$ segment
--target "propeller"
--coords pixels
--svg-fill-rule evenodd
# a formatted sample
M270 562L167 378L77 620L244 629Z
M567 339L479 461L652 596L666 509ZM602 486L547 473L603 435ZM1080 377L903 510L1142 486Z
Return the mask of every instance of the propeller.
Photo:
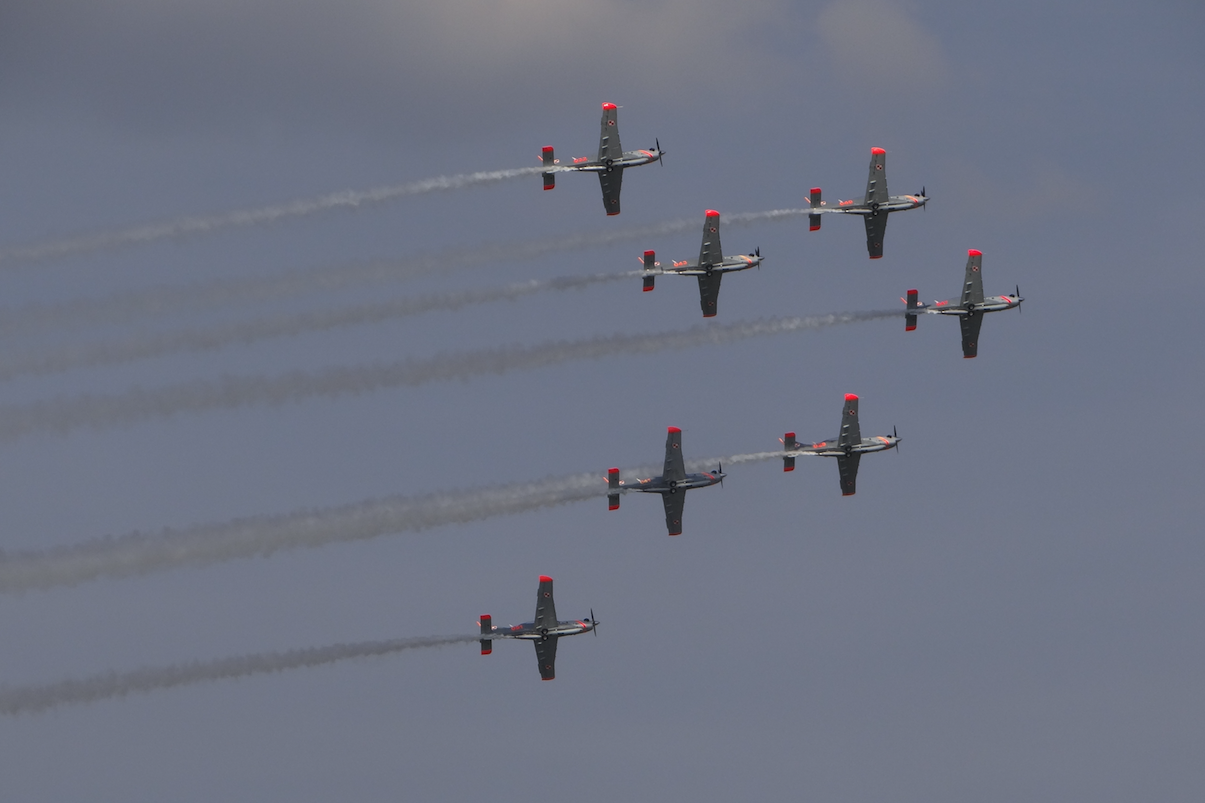
M760 247L758 246L753 253L750 254L751 257L756 257L758 260L757 266L760 271L760 262L761 258L760 253Z
M720 483L723 488L724 482L724 475L722 469L722 463L718 461L717 464L717 472L720 476Z
M658 160L664 167L664 162L663 158L665 153L661 148L659 142L659 138L655 138L656 145L656 149L659 156Z
M898 452L900 439L898 437L898 433L896 428L893 424L893 434L894 444L893 448Z
M595 636L597 636L597 628L599 623L596 619L593 611L591 607L590 613L590 617L592 626Z
M927 204L928 198L926 192L925 186L922 186L922 190L920 196L925 198L925 204L922 205L922 208L927 208Z
M1015 292L1014 296L1018 301L1017 307L1019 314L1021 310L1020 304L1021 298L1019 292L1019 284L1015 286Z

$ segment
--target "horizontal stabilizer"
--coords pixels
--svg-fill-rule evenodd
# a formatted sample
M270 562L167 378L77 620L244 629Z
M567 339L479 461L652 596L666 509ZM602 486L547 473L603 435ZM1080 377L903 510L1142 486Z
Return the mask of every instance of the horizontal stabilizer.
M796 436L794 432L789 432L784 435L783 441L784 445L784 451L789 452L795 451L797 448ZM792 456L788 457L784 457L784 472L794 471L795 465L795 457Z
M492 617L489 615L482 615L480 619L481 635L485 636L492 635ZM492 639L486 638L480 639L481 655L489 655L492 651Z
M817 209L821 208L821 188L812 188L810 195L810 205L812 209ZM809 227L811 231L819 230L821 225L821 215L817 213L809 214Z
M620 506L620 472L618 468L611 468L608 472L608 502L609 510L617 510Z
M555 163L554 150L552 146L547 146L542 149L542 158L544 167L550 170L542 174L544 185L544 190L550 190L555 188L555 172L551 171Z

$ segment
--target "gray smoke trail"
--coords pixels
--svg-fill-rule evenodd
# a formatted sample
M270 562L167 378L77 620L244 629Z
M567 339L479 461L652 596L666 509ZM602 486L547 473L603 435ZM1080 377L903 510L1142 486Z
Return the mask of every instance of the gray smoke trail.
M227 522L147 533L138 532L98 538L63 547L0 554L0 594L74 585L102 577L129 577L180 567L204 565L257 556L265 557L282 550L364 540L547 508L605 496L608 487L603 470L526 482L411 497L397 496L322 509L304 510L284 514L235 519ZM692 460L687 463L690 470L700 470L720 462L732 465L782 458L781 450ZM649 476L661 467L641 466L623 470L625 476Z
M187 216L164 222L58 240L0 251L0 263L40 260L150 242L168 238L205 233L233 227L241 227L275 222L283 219L307 216L336 209L355 209L405 197L500 182L544 172L544 168L536 167L471 173L440 177L364 191L344 191L288 203L205 216Z
M85 299L54 305L34 305L8 311L0 319L0 330L7 333L28 329L52 329L129 322L132 318L173 315L189 310L224 308L234 304L272 301L318 291L327 293L351 287L392 282L427 274L495 264L501 261L524 261L555 253L600 247L616 243L694 230L702 225L696 217L606 232L581 233L526 242L473 247L397 260L326 266L265 277L229 279L177 287L158 287L101 299ZM808 214L808 209L782 209L725 216L725 225L732 226L787 220Z
M307 311L228 324L215 329L148 334L119 343L96 342L42 354L21 355L0 352L0 381L27 374L47 374L79 367L98 367L178 353L213 350L235 345L247 345L257 341L377 322L432 312L456 310L466 306L511 300L542 292L562 292L640 276L640 271L526 281L499 287L467 290L396 299L383 302L362 304L333 311Z
M83 427L100 428L131 424L145 419L183 413L260 404L278 405L303 399L365 393L393 387L417 386L437 381L545 367L569 361L605 358L621 354L644 354L741 341L746 339L901 316L899 309L799 317L773 318L733 324L700 326L674 332L611 335L526 346L521 345L442 355L426 360L409 359L392 363L329 368L313 372L295 371L275 377L233 376L175 384L152 390L137 388L121 394L87 395L0 406L0 443L38 432L64 432Z
M63 705L79 705L106 699L194 684L318 666L351 659L388 655L402 651L475 642L481 638L478 634L477 635L438 636L351 643L267 653L251 654L209 661L135 670L121 673L111 672L90 677L47 684L18 687L0 687L0 715L32 714Z
M206 565L241 558L270 555L280 550L370 539L389 534L409 532L562 505L604 495L607 487L602 472L410 497L400 495L329 508L237 519L221 523L93 539L66 547L0 554L0 594L76 584L101 577L127 577L175 567Z

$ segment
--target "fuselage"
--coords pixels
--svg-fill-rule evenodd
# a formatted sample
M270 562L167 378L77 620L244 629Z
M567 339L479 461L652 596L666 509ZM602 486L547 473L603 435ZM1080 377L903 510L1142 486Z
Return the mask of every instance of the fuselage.
M697 261L687 260L672 263L671 267L665 267L657 263L658 270L664 274L672 274L692 276L708 275L712 273L738 272L759 266L764 258L760 256L753 254L748 255L724 256L721 262L712 265L708 268L700 268Z
M683 480L675 481L670 481L661 476L631 481L621 481L620 486L623 490L665 494L672 494L689 489L706 487L720 483L727 474L717 471L687 474Z
M824 456L844 456L855 453L865 453L883 451L893 448L902 438L894 436L879 436L861 439L859 443L851 445L847 448L838 444L838 439L815 443L810 446L799 445L792 453L809 454Z
M948 300L936 301L932 304L921 307L926 313L946 315L964 315L1008 310L1020 306L1024 299L1017 295L1002 295L1000 296L985 297L984 301L979 303L963 305L960 300Z
M618 168L625 168L645 165L659 160L662 154L657 149L647 150L625 151L619 159L612 159L609 164L604 160L588 157L573 158L569 163L558 159L553 162L562 171L595 172L605 172Z
M923 206L927 203L928 197L921 195L901 195L899 196L890 196L886 202L877 204L851 200L840 201L835 205L830 205L822 201L820 209L824 211L861 215L871 215L883 212L903 211Z
M494 626L492 629L493 639L506 638L529 640L542 640L551 637L567 636L580 634L594 629L594 622L589 619L583 620L558 621L555 627L539 627L534 623L530 622L509 626Z

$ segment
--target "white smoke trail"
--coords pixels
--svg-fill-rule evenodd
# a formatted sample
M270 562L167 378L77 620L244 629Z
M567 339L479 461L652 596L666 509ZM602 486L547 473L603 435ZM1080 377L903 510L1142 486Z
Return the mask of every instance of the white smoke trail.
M48 684L0 688L0 715L33 714L63 705L81 705L106 699L201 683L324 665L345 660L388 655L402 651L476 642L480 635L458 635L372 641L238 656L216 660L142 669L119 673L112 672L79 679L61 681Z
M323 509L302 510L280 515L252 517L182 529L167 528L155 533L132 532L121 536L96 538L67 547L0 554L0 594L76 584L101 577L135 576L169 568L204 565L241 558L270 555L279 550L354 541L552 507L603 495L607 487L602 472L411 497L397 496Z
M265 557L283 550L362 540L548 508L605 496L608 490L603 469L595 472L459 491L369 500L337 507L296 511L291 513L235 519L231 521L149 533L138 532L97 538L62 547L0 554L0 593L15 593L74 585L103 577L120 578L183 567L193 567L257 556ZM721 463L734 465L782 458L782 451L766 451L687 461L688 470L699 470ZM640 466L623 470L624 476L650 476L661 467Z
M353 209L374 205L404 197L496 183L545 172L543 167L536 167L471 173L440 177L364 191L344 191L283 204L235 211L206 216L187 216L168 221L58 240L0 251L0 263L41 260L151 242L162 239L213 232L227 228L252 226L339 209Z
M442 355L427 360L409 359L392 363L330 368L312 372L296 371L273 377L233 376L175 384L152 390L137 388L121 394L79 396L0 406L0 443L39 432L64 432L83 427L99 428L133 424L144 419L222 408L235 408L255 404L279 405L308 398L367 393L387 388L419 386L431 382L545 367L569 361L606 358L622 354L647 354L710 345L730 343L752 338L901 316L899 309L799 317L771 318L732 324L700 326L674 332L606 335L575 341L561 341L528 346L521 345Z
M525 281L500 287L465 290L362 304L338 310L306 311L228 324L214 329L145 334L119 343L92 342L47 353L25 355L0 352L0 381L27 374L47 374L82 367L97 367L185 352L207 351L264 340L377 322L438 311L452 311L466 306L517 299L540 292L563 292L640 276L640 271Z
M227 307L234 304L272 301L319 291L328 293L351 287L392 282L426 274L495 264L502 261L522 261L562 252L581 250L693 230L701 226L699 219L681 219L645 226L540 239L535 241L474 247L398 260L327 266L264 277L228 279L176 287L158 287L101 299L83 299L55 305L34 305L11 310L0 316L0 331L8 333L32 329L53 329L129 322L132 318L177 315L182 312ZM808 209L780 209L760 212L732 214L724 218L727 226L740 226L763 222L784 221L808 214Z

